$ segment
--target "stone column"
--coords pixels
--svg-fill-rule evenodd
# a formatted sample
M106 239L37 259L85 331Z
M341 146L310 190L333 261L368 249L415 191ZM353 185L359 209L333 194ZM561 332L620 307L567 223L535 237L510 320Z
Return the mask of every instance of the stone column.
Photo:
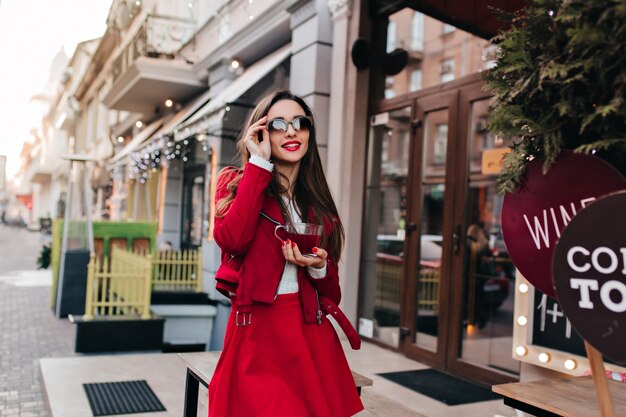
M349 65L348 56L349 19L350 15L351 0L329 0L328 5L332 14L333 26L333 43L331 81L331 89L333 93L330 98L329 109L329 126L328 141L327 178L332 192L336 200L341 195L342 163L342 157L344 149L342 140L344 131L343 114L345 107L346 93L344 88L346 79L346 66Z
M332 98L330 104L330 125L328 171L329 180L346 233L345 247L339 269L343 295L341 307L356 327L358 320L358 310L359 278L361 249L365 165L366 157L367 119L369 88L369 71L357 71L350 59L351 44L367 29L368 16L361 2L353 2L349 0L329 0L328 5L333 14L334 28L333 42L334 48L333 59Z
M292 0L287 10L291 13L292 47L290 78L290 89L296 94L302 96L313 109L317 123L316 128L319 151L325 170L327 166L328 127L332 49L332 23L326 0Z

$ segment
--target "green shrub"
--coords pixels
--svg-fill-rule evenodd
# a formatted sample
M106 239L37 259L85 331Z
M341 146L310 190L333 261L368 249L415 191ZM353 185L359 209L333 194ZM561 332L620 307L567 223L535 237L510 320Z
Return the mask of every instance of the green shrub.
M495 96L490 112L489 128L494 134L511 139L512 152L505 157L503 169L498 179L498 189L502 193L514 191L523 180L526 163L535 157L543 158L545 173L563 149L572 149L579 152L594 153L610 162L624 173L626 169L626 0L532 0L524 10L512 15L500 15L510 21L510 28L500 33L493 41L499 48L496 66L484 74L486 86Z

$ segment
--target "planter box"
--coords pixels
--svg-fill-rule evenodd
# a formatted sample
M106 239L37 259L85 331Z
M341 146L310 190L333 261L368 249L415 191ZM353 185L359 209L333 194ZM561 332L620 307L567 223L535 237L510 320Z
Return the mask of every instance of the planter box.
M80 353L96 353L126 351L162 351L163 341L164 318L154 315L149 319L138 319L122 317L109 318L98 318L86 321L82 316L68 316L71 322L77 325L75 352Z
M178 346L197 346L201 349L208 350L210 343L211 336L214 319L217 311L215 306L211 305L152 305L151 310L155 313L164 318L165 322L163 336L163 341L164 345Z

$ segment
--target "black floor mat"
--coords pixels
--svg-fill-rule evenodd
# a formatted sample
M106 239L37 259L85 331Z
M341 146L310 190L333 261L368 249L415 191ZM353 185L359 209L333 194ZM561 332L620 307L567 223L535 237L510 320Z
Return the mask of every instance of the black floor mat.
M422 394L451 406L499 399L502 398L488 389L433 369L427 369L423 370L417 370L400 372L382 373L378 375Z
M151 389L145 380L131 381L83 384L94 417L101 416L142 413L160 411L167 411Z

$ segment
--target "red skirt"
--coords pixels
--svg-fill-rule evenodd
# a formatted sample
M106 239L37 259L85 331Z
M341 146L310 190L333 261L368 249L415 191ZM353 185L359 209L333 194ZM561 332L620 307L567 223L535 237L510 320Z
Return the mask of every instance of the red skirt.
M350 417L363 409L352 375L340 342L331 323L325 318L321 325L304 323L298 293L279 295L273 304L253 304L252 309L252 325L235 327L235 308L231 312L227 326L223 350L209 386L209 417Z

